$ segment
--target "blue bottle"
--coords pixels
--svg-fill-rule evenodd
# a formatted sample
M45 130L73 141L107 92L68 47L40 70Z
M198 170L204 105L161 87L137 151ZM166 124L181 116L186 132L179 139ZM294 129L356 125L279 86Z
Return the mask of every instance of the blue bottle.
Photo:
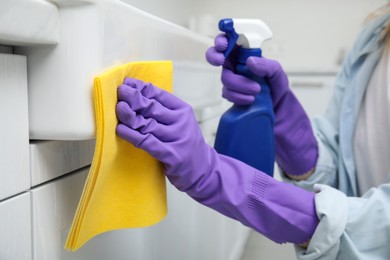
M220 120L216 136L215 145L215 149L220 153L237 159L273 177L275 156L274 145L274 115L271 95L269 86L265 79L252 74L246 66L246 61L248 57L253 56L261 57L262 51L260 47L263 41L271 37L272 33L266 25L261 20L241 19L222 19L219 24L220 30L226 33L229 44L225 54L225 58L229 55L235 45L239 45L238 50L238 63L234 72L254 80L261 85L261 89L260 93L256 95L254 103L248 106L244 106L234 105L223 114Z

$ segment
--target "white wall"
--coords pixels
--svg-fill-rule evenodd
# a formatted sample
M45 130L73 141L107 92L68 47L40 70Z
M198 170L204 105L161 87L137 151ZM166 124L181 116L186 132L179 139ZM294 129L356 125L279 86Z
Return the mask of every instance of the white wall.
M283 0L243 0L239 1L229 0L214 0L212 1L202 0L202 2L210 4L198 4L196 12L200 13L211 13L219 18L224 17L236 17L259 18L265 21L271 28L274 34L274 38L264 45L265 55L280 60L286 67L301 68L305 69L309 67L332 68L337 64L340 55L344 52L349 49L357 34L361 26L364 19L370 11L388 1L380 0L297 0L293 1Z
M130 4L140 9L167 20L183 26L187 25L189 19L188 18L193 10L194 6L199 2L196 0L120 0Z
M217 26L217 21L221 18L229 17L244 18L259 18L265 21L271 28L274 34L274 38L263 46L264 54L269 57L277 59L287 68L308 70L319 69L334 69L340 61L344 54L351 46L367 14L388 1L382 0L298 0L292 1L284 0L157 0L123 0L166 19L184 26L195 27L191 21L195 17L202 21L201 17L208 14L215 18L215 24L211 23L210 27ZM210 16L205 17L210 21Z

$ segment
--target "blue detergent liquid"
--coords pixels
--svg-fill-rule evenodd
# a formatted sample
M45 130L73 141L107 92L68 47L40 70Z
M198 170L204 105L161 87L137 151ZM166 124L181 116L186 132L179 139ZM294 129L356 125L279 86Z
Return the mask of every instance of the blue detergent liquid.
M236 73L243 75L249 78L253 79L261 85L261 91L255 98L255 102L248 106L244 106L234 105L223 114L220 120L215 141L215 149L221 154L229 156L239 160L273 177L275 156L274 139L274 115L271 95L269 86L265 79L254 75L248 70L245 64L246 60L249 56L261 56L261 49L248 49L240 48L239 53L239 63L236 68Z

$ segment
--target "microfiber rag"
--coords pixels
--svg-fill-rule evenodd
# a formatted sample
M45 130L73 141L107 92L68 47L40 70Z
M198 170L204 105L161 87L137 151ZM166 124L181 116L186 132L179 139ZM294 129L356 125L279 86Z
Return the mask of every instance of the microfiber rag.
M165 176L163 172L163 165L147 153L118 137L115 132L117 121L115 110L117 99L117 87L121 85L125 77L136 78L153 84L167 91L172 92L172 74L173 70L171 61L150 61L146 62L133 62L113 68L96 77L94 81L94 96L96 127L96 146L90 171L64 248L74 251L78 249L94 236L104 232L117 229L143 227L155 224L162 220L167 215L167 206Z

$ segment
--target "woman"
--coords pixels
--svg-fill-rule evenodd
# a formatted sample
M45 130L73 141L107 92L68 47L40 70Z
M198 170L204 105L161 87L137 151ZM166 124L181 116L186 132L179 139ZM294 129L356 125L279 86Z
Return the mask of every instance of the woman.
M390 7L387 5L372 17L360 34L353 48L346 59L338 76L333 98L325 115L310 122L301 105L288 86L287 76L278 62L264 58L251 57L247 61L248 68L255 74L267 78L272 94L275 117L275 130L276 160L287 181L296 185L276 181L263 173L239 161L219 154L211 147L206 144L196 123L191 107L177 98L149 84L132 79L126 79L118 89L117 115L120 122L117 127L117 134L128 141L145 150L165 164L167 177L173 185L199 202L243 223L278 243L289 242L297 244L297 254L300 259L390 259L390 185L389 181L390 165L390 87L387 76L390 68L388 30ZM257 83L233 73L234 59L225 60L223 53L227 45L226 38L220 34L215 41L215 45L207 51L206 58L213 65L222 65L223 96L236 104L250 104L261 88Z

